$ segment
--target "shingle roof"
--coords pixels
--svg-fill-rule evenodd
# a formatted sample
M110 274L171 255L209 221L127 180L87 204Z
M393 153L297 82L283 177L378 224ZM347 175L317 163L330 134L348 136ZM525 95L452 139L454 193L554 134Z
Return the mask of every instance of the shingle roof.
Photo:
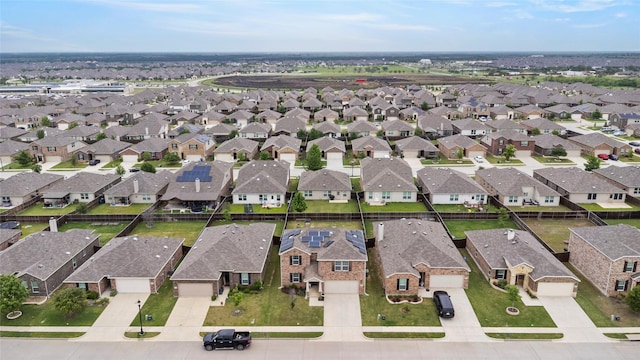
M237 272L260 273L264 268L271 244L276 224L262 223L254 223L249 225L243 225L231 224L205 228L172 276L170 280L215 280L220 278L222 272Z
M571 194L602 193L613 193L623 191L621 189L595 175L577 167L550 167L533 170L533 173L559 186Z
M228 140L224 142L214 150L214 154L219 153L226 153L228 152L244 150L250 153L257 150L259 143L256 141L249 139L235 137L235 138Z
M254 160L242 166L238 173L236 184L232 194L280 193L284 193L288 190L289 176L289 169L290 165L287 161L269 160Z
M425 167L417 172L417 176L426 188L422 191L434 194L487 194L485 189L467 175L461 172L452 169L442 168Z
M161 199L165 201L177 199L184 201L216 201L222 195L226 185L231 181L233 164L217 160L211 162L194 162L176 172L176 181L171 181ZM199 178L191 181L179 181L181 176L186 173L190 172L197 168L205 168L208 167L208 174L211 180L207 181Z
M131 146L131 144L124 142L115 140L108 138L100 140L93 144L85 146L82 150L84 152L92 152L96 154L103 154L108 155L112 154L117 153Z
M479 145L485 147L467 136L458 134L438 139L438 144L442 145L446 148L450 149L455 147L468 148Z
M297 152L300 150L301 143L301 139L295 138L291 136L285 135L280 135L278 136L274 136L267 139L261 148L261 150L264 150L274 146L280 149L288 148L292 149Z
M88 193L93 194L110 184L113 184L121 179L120 175L114 174L99 174L87 172L78 172L78 173L69 178L58 182L44 191L43 192L43 198L51 197L56 198L60 194L67 194Z
M382 139L375 136L363 136L352 141L352 149L355 151L361 151L368 147L369 147L374 151L386 151L391 152L391 148L387 141Z
M351 242L347 240L347 231L353 231L360 232L362 236L362 230L348 230L340 228L306 228L294 231L296 232L288 231L284 233L282 239L289 238L293 239L293 244L292 248L300 250L308 254L317 254L317 261L335 261L340 260L347 261L367 261L368 258L366 252L364 254ZM309 246L310 242L302 242L302 237L309 236L310 231L325 232L331 234L323 239L322 247L312 248ZM286 253L290 249L283 249L282 244L278 255ZM328 246L324 247L330 241L334 241ZM297 233L297 235L289 235Z
M2 181L0 188L0 196L18 196L23 197L33 192L63 179L63 175L54 174L48 173L20 172Z
M400 219L402 220L385 221L374 224L374 232L376 236L376 246L379 252L384 272L383 276L388 277L394 274L405 273L420 275L414 266L423 263L432 268L460 268L470 270L448 235L442 224L424 219ZM383 224L383 238L379 239L380 224Z
M119 183L108 189L104 193L105 196L129 196L135 193L134 188L134 180L138 182L138 194L159 194L168 184L170 182L175 180L176 175L168 170L166 170L156 173L138 172Z
M439 149L429 141L423 138L416 136L413 136L396 141L396 148L402 151L413 150L423 150L429 152L439 151Z
M570 138L570 140L579 144L584 145L588 147L594 147L604 143L614 148L618 148L627 145L610 137L600 133L590 133L588 134L581 135L575 136Z
M569 230L590 244L599 251L612 260L616 260L623 257L631 256L636 257L640 256L640 229L626 224L620 224L616 225L587 227L570 228ZM571 243L568 245L571 247Z
M593 172L620 184L627 187L631 188L640 187L640 166L625 166L623 167L619 166L611 165L607 167L593 170Z
M410 165L405 160L394 158L366 158L361 160L361 184L363 191L418 191L413 181L412 171Z
M347 125L348 132L368 132L366 131L372 132L376 132L377 131L377 127L372 123L366 120L358 120Z
M345 143L342 141L334 138L326 137L327 136L310 141L307 146L307 153L315 143L317 144L321 151L328 151L333 149L345 153L346 151Z
M580 146L572 142L558 136L551 134L540 134L542 135L533 136L536 146L543 149L550 149L556 147L561 147L567 150L580 150L581 148Z
M478 177L482 178L496 190L496 191L504 196L523 196L524 194L523 188L528 187L533 187L540 196L560 196L560 194L532 177L512 167L506 168L494 168L480 169L476 171L476 181L478 181Z
M298 191L311 190L328 190L351 191L352 187L348 174L342 172L325 169L324 170L310 171L305 171L301 174L298 186Z

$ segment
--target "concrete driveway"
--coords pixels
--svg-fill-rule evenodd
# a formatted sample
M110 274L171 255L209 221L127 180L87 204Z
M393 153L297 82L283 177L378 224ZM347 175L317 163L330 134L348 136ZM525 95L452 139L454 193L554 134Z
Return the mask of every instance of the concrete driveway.
M364 336L362 332L362 325L359 298L359 294L325 294L324 303L324 332L319 341L369 341Z
M480 342L493 341L486 336L477 318L469 300L464 290L459 288L450 288L442 289L438 288L433 290L442 290L447 291L453 304L455 312L454 318L448 319L441 318L441 323L445 333L445 338L441 341L456 342ZM428 301L432 301L430 298Z
M129 327L132 321L138 314L138 299L143 304L150 294L128 294L118 293L115 297L111 297L109 304L85 335L77 339L79 341L121 341L124 337L124 333Z
M175 341L176 339L181 341L192 340L200 340L202 336L198 335L202 328L206 316L211 305L211 299L206 297L179 297L169 317L163 330L154 340L157 341Z
M589 343L598 342L606 342L611 341L601 333L591 321L582 309L572 297L543 297L538 298L557 326L559 331L565 335L561 341L574 342L585 342Z

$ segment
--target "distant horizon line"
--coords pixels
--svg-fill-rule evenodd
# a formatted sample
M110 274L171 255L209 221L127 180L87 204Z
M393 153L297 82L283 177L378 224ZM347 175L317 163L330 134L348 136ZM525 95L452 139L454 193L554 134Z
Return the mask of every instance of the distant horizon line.
M4 52L3 55L24 54L205 54L210 55L221 54L225 55L236 54L432 54L529 54L582 54L586 53L595 54L612 54L627 53L640 54L640 50L610 50L606 51L600 50L589 50L559 51L550 50L536 51L531 50L525 51L512 50L472 51L441 50L425 51L375 51L370 51L217 51L213 52L191 51L15 51Z

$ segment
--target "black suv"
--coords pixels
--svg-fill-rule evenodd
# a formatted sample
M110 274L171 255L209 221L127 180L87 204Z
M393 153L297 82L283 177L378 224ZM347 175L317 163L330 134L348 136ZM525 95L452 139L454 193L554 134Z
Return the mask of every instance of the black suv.
M450 297L446 291L435 291L433 294L433 299L439 316L443 318L453 318L455 314L453 306Z

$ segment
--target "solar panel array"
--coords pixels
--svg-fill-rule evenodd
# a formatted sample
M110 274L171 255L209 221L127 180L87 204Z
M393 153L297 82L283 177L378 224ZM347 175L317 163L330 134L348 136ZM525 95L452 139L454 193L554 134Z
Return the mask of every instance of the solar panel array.
M294 239L293 237L292 237L283 238L283 239L280 246L280 252L286 251L292 248L293 247Z
M211 165L196 165L190 170L185 171L179 176L176 179L177 182L195 182L196 178L203 182L211 182L212 178L210 174L211 169Z
M352 245L358 249L360 253L365 254L366 254L366 247L363 234L361 231L357 230L349 230L345 232L346 239L352 244Z

